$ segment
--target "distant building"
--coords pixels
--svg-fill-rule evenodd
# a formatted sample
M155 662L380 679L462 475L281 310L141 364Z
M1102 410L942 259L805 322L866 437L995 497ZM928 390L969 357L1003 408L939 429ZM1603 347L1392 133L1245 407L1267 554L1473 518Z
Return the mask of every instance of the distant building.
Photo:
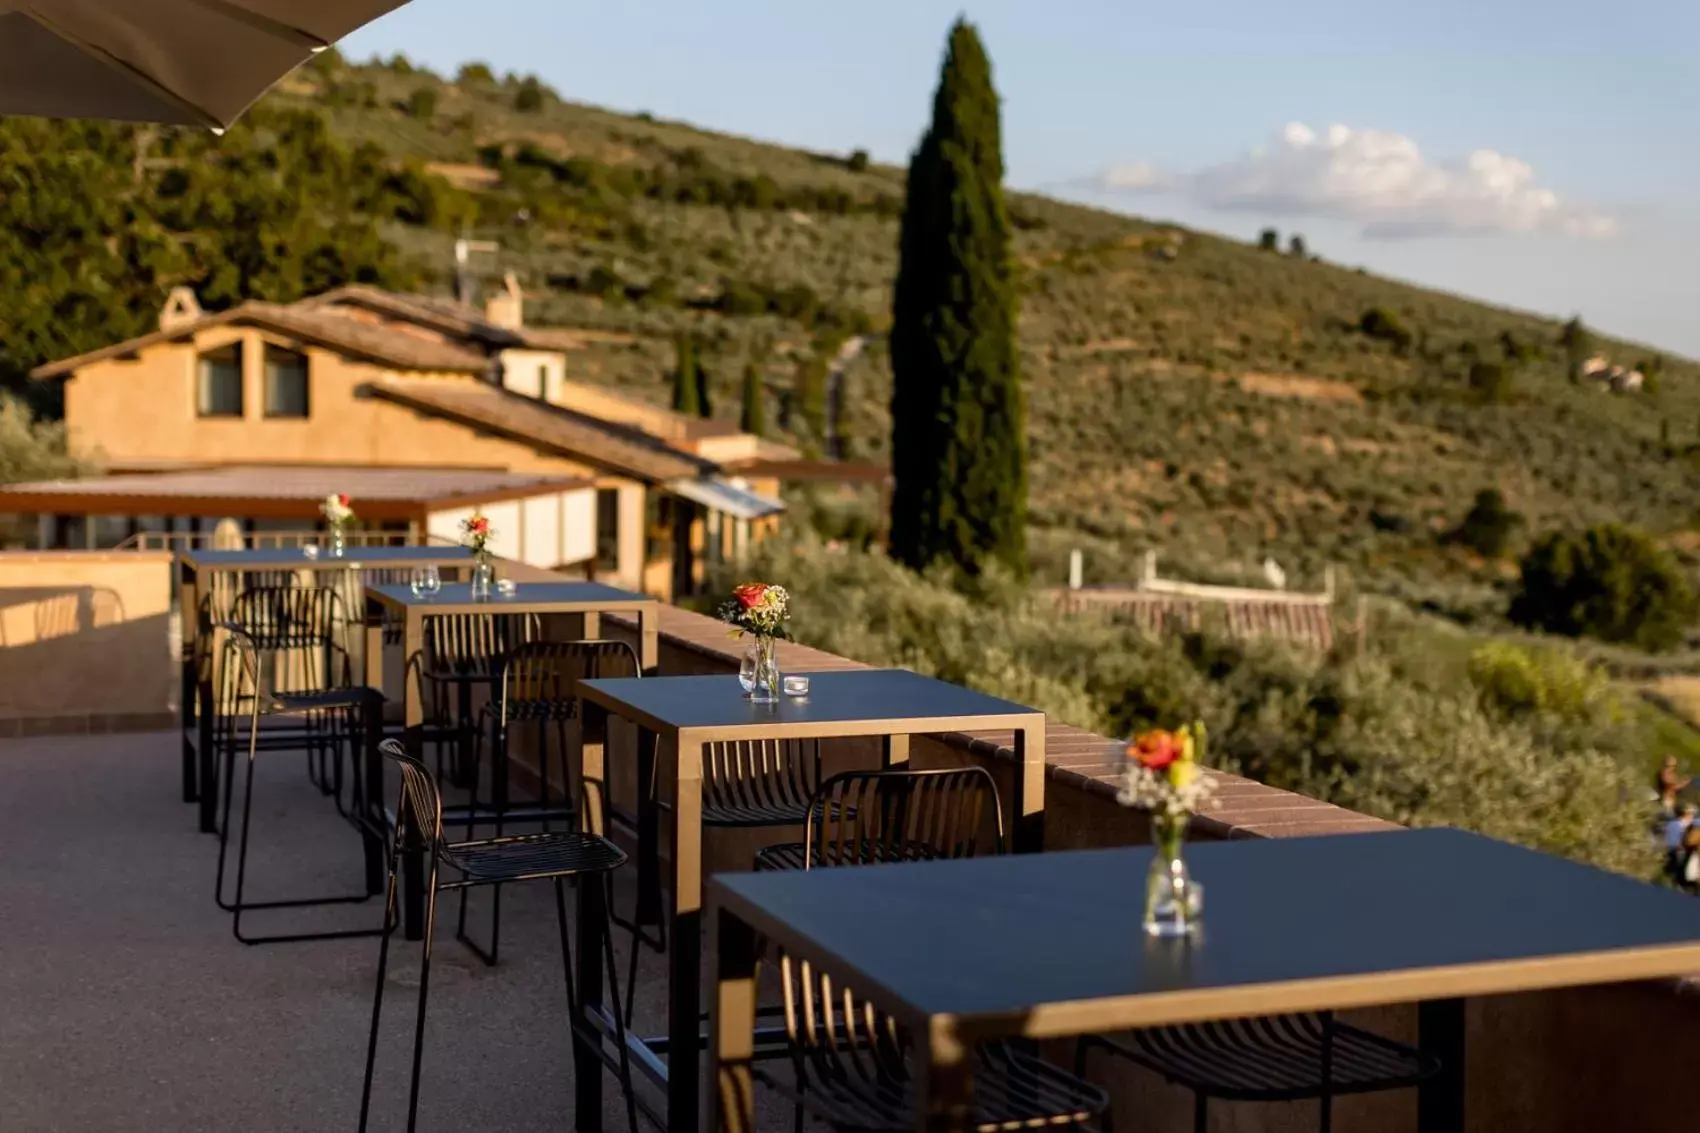
M185 289L173 293L152 333L39 367L31 377L61 383L71 449L122 483L26 485L0 489L0 514L36 515L43 546L107 547L138 531L211 532L225 519L248 531L312 528L311 492L343 475L362 519L400 532L453 538L460 514L482 505L506 544L497 551L538 565L608 580L668 597L695 589L706 564L735 554L779 523L781 479L870 478L870 470L803 460L793 448L740 432L732 423L688 417L568 376L569 360L586 342L571 330L526 326L523 297L511 279L483 310L446 300L349 285L287 306L253 301L209 315ZM294 502L286 506L254 492L270 478ZM387 502L360 499L359 488L382 482Z

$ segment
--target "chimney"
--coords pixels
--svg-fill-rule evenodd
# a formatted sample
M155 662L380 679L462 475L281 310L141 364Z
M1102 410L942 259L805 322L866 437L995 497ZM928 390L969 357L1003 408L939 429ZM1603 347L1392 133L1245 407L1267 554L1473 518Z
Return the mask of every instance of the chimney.
M492 295L486 302L486 320L492 325L506 329L517 329L523 326L523 295L515 275L511 270L505 273L503 293Z
M202 317L203 313L193 290L186 286L178 286L171 290L166 301L159 314L159 328L163 331L169 331L194 322Z

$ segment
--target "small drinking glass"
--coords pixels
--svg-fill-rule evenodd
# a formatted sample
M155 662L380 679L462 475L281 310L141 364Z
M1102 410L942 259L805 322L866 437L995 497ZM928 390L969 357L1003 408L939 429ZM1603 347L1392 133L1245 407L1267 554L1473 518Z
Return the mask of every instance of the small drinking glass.
M434 564L429 564L414 571L410 580L410 588L414 597L421 598L436 594L441 588L442 583L439 568Z
M741 661L738 676L739 682L745 694L749 694L756 686L757 652L753 647L745 651Z

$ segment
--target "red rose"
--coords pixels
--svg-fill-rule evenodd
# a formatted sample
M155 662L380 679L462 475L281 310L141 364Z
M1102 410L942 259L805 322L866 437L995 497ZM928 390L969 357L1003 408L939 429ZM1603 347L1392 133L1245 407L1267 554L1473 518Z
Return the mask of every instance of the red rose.
M1163 771L1185 754L1182 738L1174 733L1161 730L1153 730L1140 735L1128 749L1128 758L1137 760L1143 767L1153 771Z
M762 601L768 588L767 584L757 583L746 583L734 588L733 595L743 610L751 610L758 606Z
M479 516L470 521L469 530L473 533L479 535L483 535L487 533L489 524L487 518Z
M339 505L345 508L349 506L350 498L347 494L340 494L339 492L337 498Z

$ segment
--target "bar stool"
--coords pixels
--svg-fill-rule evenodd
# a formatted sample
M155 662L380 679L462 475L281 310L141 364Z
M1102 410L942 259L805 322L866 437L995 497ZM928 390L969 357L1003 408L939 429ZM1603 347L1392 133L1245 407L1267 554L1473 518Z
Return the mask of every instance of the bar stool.
M370 936L374 929L303 932L254 936L244 934L240 925L247 910L294 908L361 903L377 895L382 843L364 834L366 888L362 893L251 902L245 896L247 862L252 825L256 757L261 749L262 718L317 713L329 725L326 742L356 746L376 741L374 732L383 697L371 689L354 687L299 693L278 693L269 687L262 665L262 657L251 636L240 625L228 624L220 627L223 637L218 704L220 720L230 722L223 749L223 798L215 898L220 908L232 913L232 931L237 939L247 945ZM234 894L227 902L225 891L237 749L241 742L236 722L245 720L245 776ZM360 792L357 776L357 806Z
M820 786L806 815L804 841L767 847L756 853L755 870L778 870L969 857L977 852L986 820L992 821L992 851L1000 855L1005 850L1002 812L994 778L984 768L976 767L855 771L835 775Z
M436 749L437 778L445 779L444 750L452 742L456 758L449 780L459 786L470 785L478 720L474 712L474 693L484 687L492 696L501 660L516 647L541 636L541 619L533 615L492 614L431 616L424 619L421 654L407 662L417 668L424 696L425 726L419 734Z
M390 738L379 745L384 757L399 767L401 778L395 835L389 850L386 902L364 1076L359 1124L361 1133L367 1129L390 941L396 926L397 863L410 827L429 847L426 913L412 1058L407 1131L416 1129L437 893L478 886L547 880L553 882L568 1002L575 1042L588 1041L580 1031L563 882L590 874L590 884L602 886L591 906L601 913L610 894L612 871L626 861L626 854L610 841L595 834L577 831L557 831L450 843L443 838L442 803L437 785L423 763L407 754L399 741ZM623 1025L616 1019L619 1059L614 1065L627 1098L629 1123L637 1133L636 1106ZM601 934L609 984L618 996L617 971L611 939L604 924ZM439 875L445 865L459 876L446 880Z
M1319 1130L1331 1131L1333 1097L1413 1087L1439 1071L1440 1062L1414 1048L1334 1019L1332 1011L1256 1017L1201 1024L1166 1026L1133 1031L1117 1039L1087 1035L1077 1045L1076 1071L1083 1074L1089 1053L1096 1049L1144 1067L1194 1092L1194 1133L1207 1133L1209 1099L1262 1102L1319 1100Z
M807 813L804 842L767 847L756 855L757 870L813 869L972 857L979 851L989 824L991 851L1005 852L1002 810L994 778L982 767L847 772L832 777L820 786ZM813 979L807 965L780 958L787 1035L792 1049L794 1079L789 1082L758 1066L756 1077L795 1101L794 1128L800 1133L807 1110L838 1128L910 1128L914 1120L905 1044L888 1023L877 1025L842 1002L845 991ZM981 1129L1074 1127L1096 1120L1107 1127L1108 1096L1073 1075L1041 1061L1017 1043L997 1043L976 1051L974 1120ZM892 1064L878 1069L839 1043L856 1038L858 1024L866 1028L867 1057Z
M706 744L703 749L701 827L705 833L712 829L753 829L803 826L811 811L811 802L820 779L819 739L725 741ZM614 922L632 933L633 940L628 969L628 991L637 981L641 944L661 955L667 948L659 871L640 868L636 913L630 922L616 917ZM656 811L671 810L671 804L657 797L657 768L651 750L640 751L638 770L640 788ZM633 1004L629 998L626 1012L629 1025ZM643 931L647 926L656 930L653 936ZM644 848L640 837L640 853L652 852Z
M757 1061L752 1067L754 1077L837 1130L858 1133L904 1133L917 1127L915 1078L909 1039L892 1018L806 962L781 953L779 960L786 1026L796 1078L794 1084ZM1015 1043L988 1043L977 1046L971 1058L973 1085L970 1128L989 1133L1028 1129L1109 1128L1109 1098L1102 1090L1019 1049Z
M343 639L346 616L340 597L332 587L299 585L292 580L284 584L248 587L236 596L230 607L230 621L247 633L257 651L260 664L269 671L268 685L275 693L313 693L352 686L352 664ZM276 730L261 738L261 748L281 746L300 747L306 752L309 778L322 793L335 799L339 811L346 814L341 795L343 779L340 761L333 761L323 711L309 708L296 714L297 725Z
M481 819L479 791L483 736L487 731L491 739L491 808L488 816L498 836L508 821L538 821L546 832L551 821L559 819L571 824L576 817L568 784L567 724L577 716L579 680L638 676L641 672L638 655L632 645L620 640L585 640L566 642L531 642L517 646L498 665L497 696L485 706L472 759L470 800L462 818L445 815L445 822L464 822L470 835ZM532 724L537 757L538 803L516 810L511 805L509 751L514 734L527 723ZM501 887L497 884L492 895L491 947L487 953L466 934L468 890L461 889L457 919L457 938L490 966L498 962ZM552 733L562 786L560 805L555 808L549 789L550 738Z

